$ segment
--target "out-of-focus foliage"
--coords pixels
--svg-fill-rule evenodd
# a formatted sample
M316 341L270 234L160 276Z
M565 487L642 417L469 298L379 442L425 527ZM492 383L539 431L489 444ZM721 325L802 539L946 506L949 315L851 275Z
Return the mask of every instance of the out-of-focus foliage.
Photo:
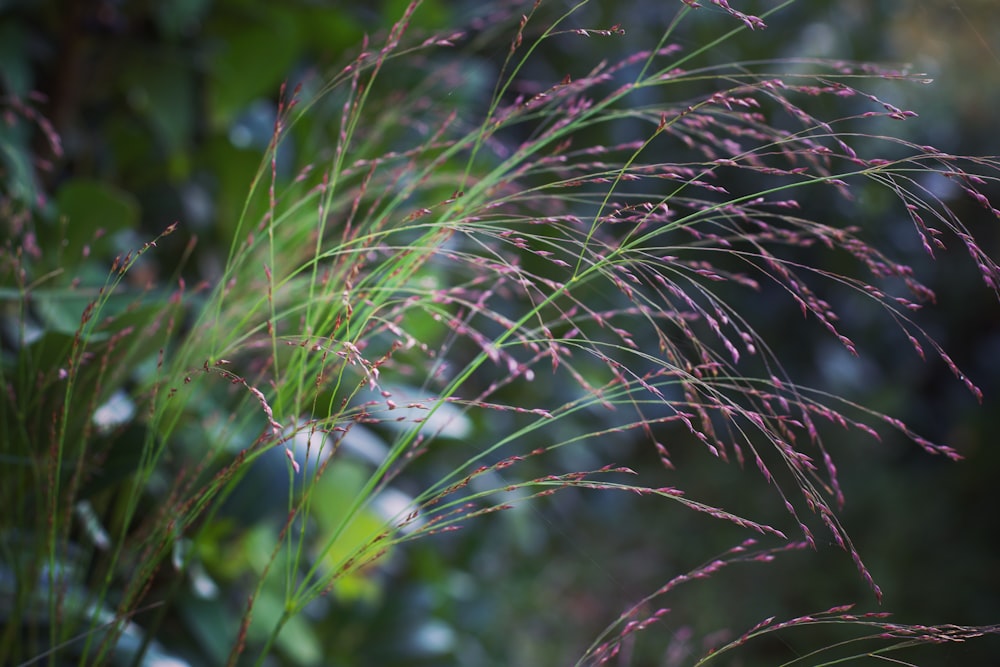
M139 466L134 445L151 436L131 417L142 408L116 398L118 388L154 378L157 352L184 323L185 311L173 297L180 277L191 287L218 279L282 102L300 82L307 91L323 85L325 75L400 14L407 3L259 2L240 0L165 2L24 2L0 3L0 136L1 224L31 239L21 276L1 265L3 336L21 343L11 364L39 406L58 401L59 368L46 368L44 360L65 357L73 347L81 312L105 282L112 261L178 222L177 230L140 258L107 312L120 315L100 328L86 354L116 362L77 381L93 402L81 420L106 407L107 425L80 422L72 430L108 429L102 450L69 454L100 457L105 471L83 494L99 510ZM660 507L635 500L578 493L483 521L456 534L415 543L334 590L284 628L277 649L287 664L501 665L562 664L582 651L601 628L650 589L740 539L699 515L663 516ZM844 520L887 594L887 605L907 621L986 623L998 621L1000 586L991 558L1000 546L989 486L999 458L989 436L999 428L1000 329L995 308L957 291L950 279L959 270L946 258L928 266L942 305L934 316L949 323L938 337L986 390L986 408L978 411L938 366L897 361L907 353L871 325L870 338L859 343L886 364L854 362L832 347L801 345L797 321L782 312L761 313L757 326L787 331L789 364L868 405L899 414L919 431L956 445L971 461L947 468L895 443L843 443L839 453L848 502ZM933 87L897 87L890 97L925 116L911 140L958 152L997 153L991 125L1000 76L999 11L988 2L800 2L773 18L768 32L727 43L713 57L728 62L777 56L910 60L937 79ZM219 600L218 586L251 589L273 547L273 534L261 526L280 515L288 482L279 451L275 462L259 461L223 506L224 520L187 547L204 571L186 583L156 640L190 664L216 664L228 654L244 599ZM665 637L683 658L688 625L705 629L720 619L741 628L773 614L869 598L849 567L830 580L796 580L801 564L793 554L779 569L728 573L671 604L685 610L668 622ZM580 24L624 26L625 41L565 39L533 63L557 81L584 49L619 49L670 19L677 3L595 3ZM684 446L685 434L675 433L684 483L722 505L780 513L734 470ZM335 93L304 116L274 166L281 180L290 182L306 164L329 158L342 109ZM474 83L442 94L459 100L459 112L485 104L507 46L472 42L476 54L454 56ZM331 527L364 478L360 454L319 489L316 502ZM428 0L414 18L415 28L440 28L463 16L465 4ZM679 33L685 47L709 39L728 18L706 8ZM864 224L891 238L898 220L882 220L884 202L871 195ZM254 617L262 626L281 615L280 598L264 584ZM754 658L767 665L808 649L803 646L765 646ZM117 339L127 329L150 334L123 359L113 356ZM5 536L2 581L32 569L5 559L17 546ZM11 450L29 459L33 434L19 433ZM227 410L222 393L203 397L205 414ZM636 451L623 440L606 443L630 465ZM22 471L5 464L0 485L17 484ZM921 265L920 250L899 241L899 252ZM1000 253L999 234L970 219ZM605 542L604 531L612 524L626 536L616 543ZM426 321L426 339L447 335L436 322ZM27 312L18 305L28 283L35 295ZM391 90L376 90L388 113L392 112ZM970 648L968 661L982 660L991 649ZM73 577L93 566L66 560ZM368 138L391 149L394 136ZM466 439L494 426L475 423ZM840 567L841 553L819 555ZM155 609L137 619L137 628L156 615Z

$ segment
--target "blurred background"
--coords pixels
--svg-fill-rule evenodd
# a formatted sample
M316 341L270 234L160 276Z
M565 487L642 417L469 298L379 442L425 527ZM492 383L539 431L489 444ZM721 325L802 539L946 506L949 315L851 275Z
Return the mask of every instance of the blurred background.
M355 55L364 34L377 34L403 13L407 2L189 0L167 3L118 0L65 1L0 0L0 79L5 122L0 124L5 216L72 219L76 248L100 226L111 232L84 257L57 250L55 233L38 241L53 264L79 262L73 275L101 277L114 253L140 245L177 220L180 228L132 276L138 282L173 276L191 236L199 242L181 270L191 284L219 275L246 192L271 137L282 81L314 81ZM757 328L779 350L792 377L894 415L931 440L953 445L966 459L953 464L886 433L882 442L835 430L828 435L848 500L841 519L886 596L882 607L901 622L981 624L1000 623L1000 522L995 480L1000 468L1000 308L959 246L929 262L904 215L883 196L860 187L856 207L810 200L814 215L844 217L907 264L938 294L938 302L915 317L985 392L981 406L940 362L921 362L887 319L848 300L838 304L862 353L857 360L805 322L787 299L762 304ZM476 521L460 532L413 543L351 589L340 591L311 608L298 649L284 644L274 660L293 665L571 665L603 628L647 593L745 539L745 532L702 515L643 499L567 492L548 501ZM1000 155L996 110L1000 107L1000 4L990 0L802 0L769 18L767 31L739 35L701 58L706 63L813 57L910 64L934 83L873 81L871 91L920 117L885 130L957 154ZM624 653L618 665L684 665L708 643L729 639L768 616L789 617L855 601L864 610L880 609L846 554L822 542L817 553L786 553L777 564L741 565L679 589L661 604L673 610ZM573 27L625 29L623 37L553 40L533 59L526 78L553 83L587 63L651 46L682 4L676 0L601 1L592 2L573 19ZM788 519L760 479L716 460L677 432L672 439L678 469L664 478L690 495L786 528ZM519 13L507 11L502 22L481 24L468 49L436 57L461 59L468 81L448 103L473 111L487 102ZM209 664L217 612L191 600L160 640L192 664ZM783 664L851 633L833 630L790 633L745 647L721 664ZM996 664L1000 641L988 639L965 646L933 647L899 656L924 665ZM413 31L436 31L463 25L481 10L476 2L426 0L413 18ZM702 7L682 22L672 40L690 50L737 24L714 7ZM978 206L943 192L990 255L1000 257L1000 229ZM623 466L658 465L645 447L619 441L596 444ZM289 144L282 167L288 176L330 147L301 141ZM335 103L315 108L303 136L330 137L340 108ZM571 3L543 3L542 16L557 17ZM775 2L731 2L743 10L758 13ZM62 148L57 156L40 118L47 119ZM249 559L220 549L217 559ZM474 441L479 424L461 437Z

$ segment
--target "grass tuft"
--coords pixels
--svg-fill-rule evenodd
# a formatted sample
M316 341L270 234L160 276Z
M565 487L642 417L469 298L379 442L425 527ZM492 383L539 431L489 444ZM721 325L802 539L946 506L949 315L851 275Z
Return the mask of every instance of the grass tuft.
M230 614L222 631L226 664L265 664L271 654L290 656L304 616L324 597L349 598L404 546L557 494L627 492L702 514L782 544L758 547L752 539L662 586L617 617L577 660L578 665L608 664L671 616L661 598L738 563L762 563L830 541L846 553L878 601L883 592L838 515L846 501L837 466L838 441L898 432L930 454L959 460L959 450L924 438L900 420L816 386L785 367L787 341L772 339L769 317L808 322L810 335L864 356L844 308L874 308L922 360L936 357L979 402L983 392L915 319L936 295L864 225L857 200L875 190L892 199L929 257L957 248L967 253L986 288L998 293L1000 269L932 178L951 184L963 199L1000 218L986 192L999 180L997 159L956 157L884 132L917 116L881 99L880 82L921 83L925 76L858 63L811 60L715 62L713 49L741 31L766 29L765 20L715 0L699 11L722 10L734 20L731 30L703 46L682 46L675 33L700 4L687 1L648 49L629 43L623 25L578 27L586 0L553 17L539 3L497 8L512 34L492 96L486 105L451 105L448 95L463 86L462 50L489 36L486 18L466 31L421 32L411 26L422 2L411 2L386 34L363 41L359 53L328 79L281 88L271 142L250 187L219 275L191 290L181 278L145 286L139 273L164 236L114 258L103 285L67 276L72 257L50 270L33 247L33 226L18 223L2 264L4 291L19 320L4 353L4 582L0 663L117 664L159 653L176 609L193 608L191 586L225 587L227 596L207 596ZM881 616L837 608L784 621L769 618L697 659L700 666L773 632L823 624L848 625L861 635L785 664L833 664L841 648L872 657L916 643L962 642L998 627L896 625ZM696 448L759 477L788 514L781 525L690 496L677 472L678 451ZM537 54L571 40L624 40L625 57L585 63L558 77L537 76ZM284 173L283 149L312 139L310 117L333 104L339 110L328 142L305 152L309 162ZM41 302L62 299L81 306L75 326L36 331L32 314ZM16 110L41 128L55 153L60 142L42 118L20 105ZM226 550L240 541L255 544L237 564L227 563Z

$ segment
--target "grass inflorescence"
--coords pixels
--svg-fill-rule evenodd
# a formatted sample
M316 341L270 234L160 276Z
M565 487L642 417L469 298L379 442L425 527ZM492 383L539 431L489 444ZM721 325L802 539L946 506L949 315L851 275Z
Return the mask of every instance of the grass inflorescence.
M780 553L831 541L847 553L877 598L880 588L838 517L844 502L833 439L899 432L929 453L958 460L956 449L924 439L900 420L802 382L784 363L786 341L768 338L755 304L775 302L853 355L864 354L839 310L845 302L875 305L919 358L937 358L981 401L978 387L922 328L914 314L936 298L911 269L838 212L823 216L809 200L850 202L874 186L894 197L929 256L957 246L969 254L988 290L998 291L1000 268L927 176L943 177L988 214L1000 217L986 193L998 175L996 159L958 157L884 133L885 121L906 122L915 115L870 92L886 79L921 85L922 75L860 63L819 61L713 63L712 48L744 30L764 30L767 22L720 1L705 3L733 15L733 29L706 46L682 46L674 35L698 4L685 0L657 43L619 58L583 64L555 80L530 80L530 65L551 40L625 40L628 26L578 27L582 1L561 16L545 14L545 3L501 8L466 31L419 34L409 26L420 1L329 79L282 89L271 144L252 184L220 274L198 284L129 282L156 243L117 258L97 292L61 273L72 257L49 273L32 246L32 225L19 223L3 260L4 288L20 322L5 358L4 615L0 662L106 664L167 651L154 638L191 586L227 587L237 595L204 594L240 619L225 627L226 661L292 651L283 641L318 597L348 596L404 543L456 530L469 521L565 491L642 494L786 543L759 551L750 541L661 587L610 625L577 664L607 664L640 631L651 632L670 611L656 605L680 583L704 579L732 562L770 562ZM693 445L762 478L792 520L775 526L654 481L675 470L677 448ZM819 623L850 623L891 647L915 641L959 641L996 628L902 626L845 607L782 622L770 618L700 660L701 665L766 633ZM464 86L461 53L490 37L498 22L513 29L489 103L450 105L448 92ZM75 329L32 333L33 307L62 297L85 304ZM603 443L626 440L647 447L660 471L627 468ZM282 146L313 142L306 165L283 177ZM225 571L225 545L253 539L253 556ZM593 449L596 465L567 470L565 450ZM311 114L336 107L332 129L307 124ZM124 418L97 418L115 405L128 406ZM831 119L809 109L845 110ZM259 516L233 518L248 505Z

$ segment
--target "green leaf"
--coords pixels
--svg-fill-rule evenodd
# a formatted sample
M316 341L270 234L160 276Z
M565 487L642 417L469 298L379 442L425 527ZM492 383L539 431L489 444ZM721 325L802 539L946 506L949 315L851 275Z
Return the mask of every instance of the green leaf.
M214 125L225 127L253 100L261 96L271 97L276 95L282 82L288 77L300 52L300 37L297 24L288 9L272 7L242 21L230 15L212 27L217 41L217 46L209 65L212 76L209 97Z
M370 473L365 465L345 458L329 468L312 491L311 512L320 528L321 536L317 543L322 546L331 534L339 528L346 512L362 489ZM344 562L355 557L377 535L385 529L385 519L369 506L359 509L331 546L319 556L331 573L336 573ZM357 570L339 574L332 588L340 598L350 600L371 599L378 595L379 589L377 583L365 574L364 570Z
M420 28L439 29L452 25L453 12L442 0L426 0L421 5L411 21L412 25ZM410 3L409 0L390 0L383 11L383 15L390 21L396 21L403 15Z
M71 265L81 258L86 247L92 253L113 253L115 249L111 238L114 232L136 228L140 215L140 207L132 195L109 184L93 180L76 179L68 182L57 193L56 202L59 213L66 223L66 234L61 254Z
M225 663L237 637L239 628L239 620L218 600L206 600L186 592L178 599L178 607L182 620L212 664L221 665Z
M87 306L94 301L94 296L86 294L52 290L39 290L32 293L31 301L34 306L34 310L47 330L51 330L72 336L80 327L82 314ZM108 334L100 333L94 333L88 342L106 339Z
M1 185L4 194L22 205L32 205L38 200L39 186L32 165L33 154L28 137L29 133L26 128L26 121L19 119L12 124L0 123L0 173L5 177Z
M173 157L184 153L190 141L195 125L195 114L197 107L195 93L195 77L178 54L169 54L165 57L151 57L140 52L129 65L122 78L122 85L132 108L147 120L169 156ZM179 179L187 174L172 174Z
M248 193L254 177L261 163L262 151L237 148L223 138L216 138L208 143L203 154L205 166L214 176L215 183L216 231L219 241L223 247L227 247L236 233L238 224L244 205L249 195L252 201L247 219L254 219L266 209L266 201L262 204L258 204L259 196L255 198Z
M294 615L286 623L277 639L277 643L281 651L295 664L303 667L322 664L323 660L322 648L308 619L302 615Z
M359 41L358 36L364 32L364 28L356 18L345 11L332 11L326 7L311 7L300 7L296 17L305 42L314 50L326 55L338 55L348 49L355 47Z

